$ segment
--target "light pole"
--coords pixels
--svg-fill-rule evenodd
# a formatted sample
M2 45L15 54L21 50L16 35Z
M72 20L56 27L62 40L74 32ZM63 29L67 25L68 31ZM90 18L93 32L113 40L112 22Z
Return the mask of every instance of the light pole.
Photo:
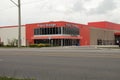
M21 46L21 4L20 0L18 0L18 4L12 0L9 0L18 7L18 48L22 47Z

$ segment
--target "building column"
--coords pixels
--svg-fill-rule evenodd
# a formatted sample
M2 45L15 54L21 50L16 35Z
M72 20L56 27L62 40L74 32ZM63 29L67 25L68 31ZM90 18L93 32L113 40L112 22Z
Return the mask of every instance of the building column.
M61 47L63 47L63 39L61 39Z
M63 35L63 27L61 27L61 35Z

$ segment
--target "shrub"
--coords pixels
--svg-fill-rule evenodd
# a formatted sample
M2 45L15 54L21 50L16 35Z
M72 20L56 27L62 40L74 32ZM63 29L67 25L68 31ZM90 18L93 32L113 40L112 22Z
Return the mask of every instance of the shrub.
M28 47L37 47L39 45L35 44L32 44Z
M50 47L52 45L48 44L44 44L40 43L41 44L31 44L30 47Z
M16 47L18 46L10 45L6 45L3 47Z
M38 44L37 47L45 47L47 45L43 44Z
M50 47L52 45L48 44L45 44L45 47Z
M4 46L3 42L0 42L0 47L3 47Z

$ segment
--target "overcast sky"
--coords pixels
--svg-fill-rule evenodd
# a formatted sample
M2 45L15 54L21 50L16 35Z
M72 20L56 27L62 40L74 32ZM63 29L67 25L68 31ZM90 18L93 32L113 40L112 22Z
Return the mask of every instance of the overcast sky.
M120 0L21 0L22 6L22 24L34 23L50 21L66 21L79 23L86 24L89 22L98 21L108 21L118 23L120 23ZM17 25L18 21L17 16L17 7L9 0L0 0L0 26L11 25ZM16 0L12 0L16 2L18 1Z

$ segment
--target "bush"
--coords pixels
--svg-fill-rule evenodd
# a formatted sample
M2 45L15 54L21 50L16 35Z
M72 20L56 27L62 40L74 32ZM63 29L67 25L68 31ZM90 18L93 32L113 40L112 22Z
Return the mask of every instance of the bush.
M28 47L37 47L39 45L35 44L32 44Z
M7 45L4 47L16 47L18 46L11 45Z
M0 47L3 47L4 46L3 42L0 42Z
M43 44L38 44L37 47L45 47L47 45Z
M51 45L49 44L45 44L45 47L51 47Z
M52 45L48 44L44 44L40 43L42 44L31 44L30 47L50 47Z

